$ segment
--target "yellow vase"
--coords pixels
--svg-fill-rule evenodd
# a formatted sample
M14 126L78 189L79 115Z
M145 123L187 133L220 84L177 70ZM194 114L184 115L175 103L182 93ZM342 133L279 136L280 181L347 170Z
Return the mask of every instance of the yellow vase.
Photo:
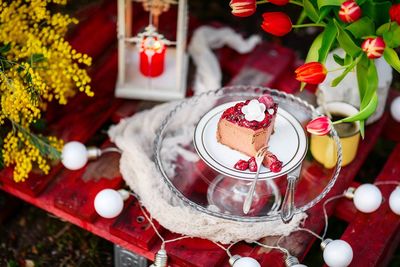
M323 164L325 168L332 168L336 166L337 162L337 147L332 137L328 136L320 136L312 135L310 143L310 149L314 159ZM352 162L356 155L360 138L359 129L359 123L355 121L354 125L355 127L351 129L351 132L346 132L344 133L338 132L339 137L342 148L342 162L341 166L345 166ZM355 114L359 111L356 108L346 103L340 102L330 102L332 103L327 103L326 107L330 113L335 115L339 114L342 116L350 116ZM322 112L322 107L318 109Z

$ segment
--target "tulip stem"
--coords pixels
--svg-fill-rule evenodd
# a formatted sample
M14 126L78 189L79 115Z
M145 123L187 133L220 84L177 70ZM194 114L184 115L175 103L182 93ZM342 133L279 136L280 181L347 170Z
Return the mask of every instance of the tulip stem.
M259 0L261 1L257 1L256 3L257 5L260 4L267 3L270 1L266 0Z
M325 27L325 25L323 24L311 23L307 23L309 24L304 24L292 25L292 28L296 28L311 27Z
M290 0L289 3L303 7L303 4L299 2L292 0Z

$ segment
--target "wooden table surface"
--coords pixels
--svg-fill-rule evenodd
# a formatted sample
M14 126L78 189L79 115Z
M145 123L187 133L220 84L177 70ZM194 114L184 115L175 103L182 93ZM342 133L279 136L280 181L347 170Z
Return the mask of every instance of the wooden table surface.
M5 191L52 214L79 226L118 245L152 260L160 245L160 241L147 221L141 222L136 219L142 215L136 200L132 198L126 201L122 214L114 219L105 219L98 216L94 210L93 199L98 192L105 188L120 189L124 184L118 169L119 156L112 153L105 155L78 171L67 171L59 164L55 165L49 175L32 174L25 183L14 183L12 179L12 169L8 168L0 171L0 188ZM89 98L81 94L71 100L66 107L53 107L47 115L50 132L66 140L75 140L90 144L96 144L104 147L113 146L102 133L111 124L149 106L149 102L134 100L121 100L113 97L117 71L116 30L116 1L109 1L99 6L94 6L84 12L88 16L71 35L70 42L78 51L87 53L94 58L94 65L90 71L95 97ZM377 211L371 214L364 214L356 211L351 201L344 199L328 204L328 215L346 222L347 226L340 238L349 242L354 252L354 258L351 266L386 266L399 242L400 236L400 217L390 211L387 200L394 186L381 187L385 201ZM241 56L226 48L216 51L225 74L231 78L229 84L247 81L251 82L256 76L259 84L291 92L298 86L291 74L296 64L296 58L293 51L273 44L264 43L249 54ZM378 122L367 127L365 139L361 142L356 160L341 171L339 178L327 197L340 194L350 186L357 186L355 179L379 139L392 140L395 145L387 161L374 181L396 180L400 182L400 123L395 122L387 112ZM168 244L166 248L169 256L171 266L229 266L227 253L210 241L198 239L187 239ZM256 258L262 266L284 266L282 253L241 242L232 248L232 253ZM314 242L319 242L311 235L304 232L295 232L284 240L283 245L301 260L306 256ZM324 229L324 219L322 213L322 201L307 212L308 216L304 226L318 233ZM316 178L324 176L325 170L317 163L306 167L308 174ZM166 239L180 236L164 229L156 223L158 228ZM398 93L391 92L389 101L394 98Z

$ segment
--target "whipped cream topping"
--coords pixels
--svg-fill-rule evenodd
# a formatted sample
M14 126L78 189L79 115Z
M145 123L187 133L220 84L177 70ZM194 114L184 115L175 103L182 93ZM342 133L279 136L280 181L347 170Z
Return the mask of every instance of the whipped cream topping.
M243 113L247 121L255 121L260 122L264 120L265 118L265 112L266 108L265 104L259 102L258 100L254 99L253 98L247 105L243 106L241 110Z

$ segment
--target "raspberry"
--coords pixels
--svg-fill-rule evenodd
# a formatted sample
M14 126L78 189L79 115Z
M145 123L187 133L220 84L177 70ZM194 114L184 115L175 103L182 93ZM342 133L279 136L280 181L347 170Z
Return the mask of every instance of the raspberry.
M251 157L248 161L248 166L250 171L252 172L256 172L257 170L257 163L256 165L255 157Z
M247 161L243 160L239 160L234 166L235 169L243 171L248 169L249 165L249 163Z
M268 151L265 157L264 162L265 162L267 167L273 172L276 173L281 171L282 167L282 163L272 152Z

